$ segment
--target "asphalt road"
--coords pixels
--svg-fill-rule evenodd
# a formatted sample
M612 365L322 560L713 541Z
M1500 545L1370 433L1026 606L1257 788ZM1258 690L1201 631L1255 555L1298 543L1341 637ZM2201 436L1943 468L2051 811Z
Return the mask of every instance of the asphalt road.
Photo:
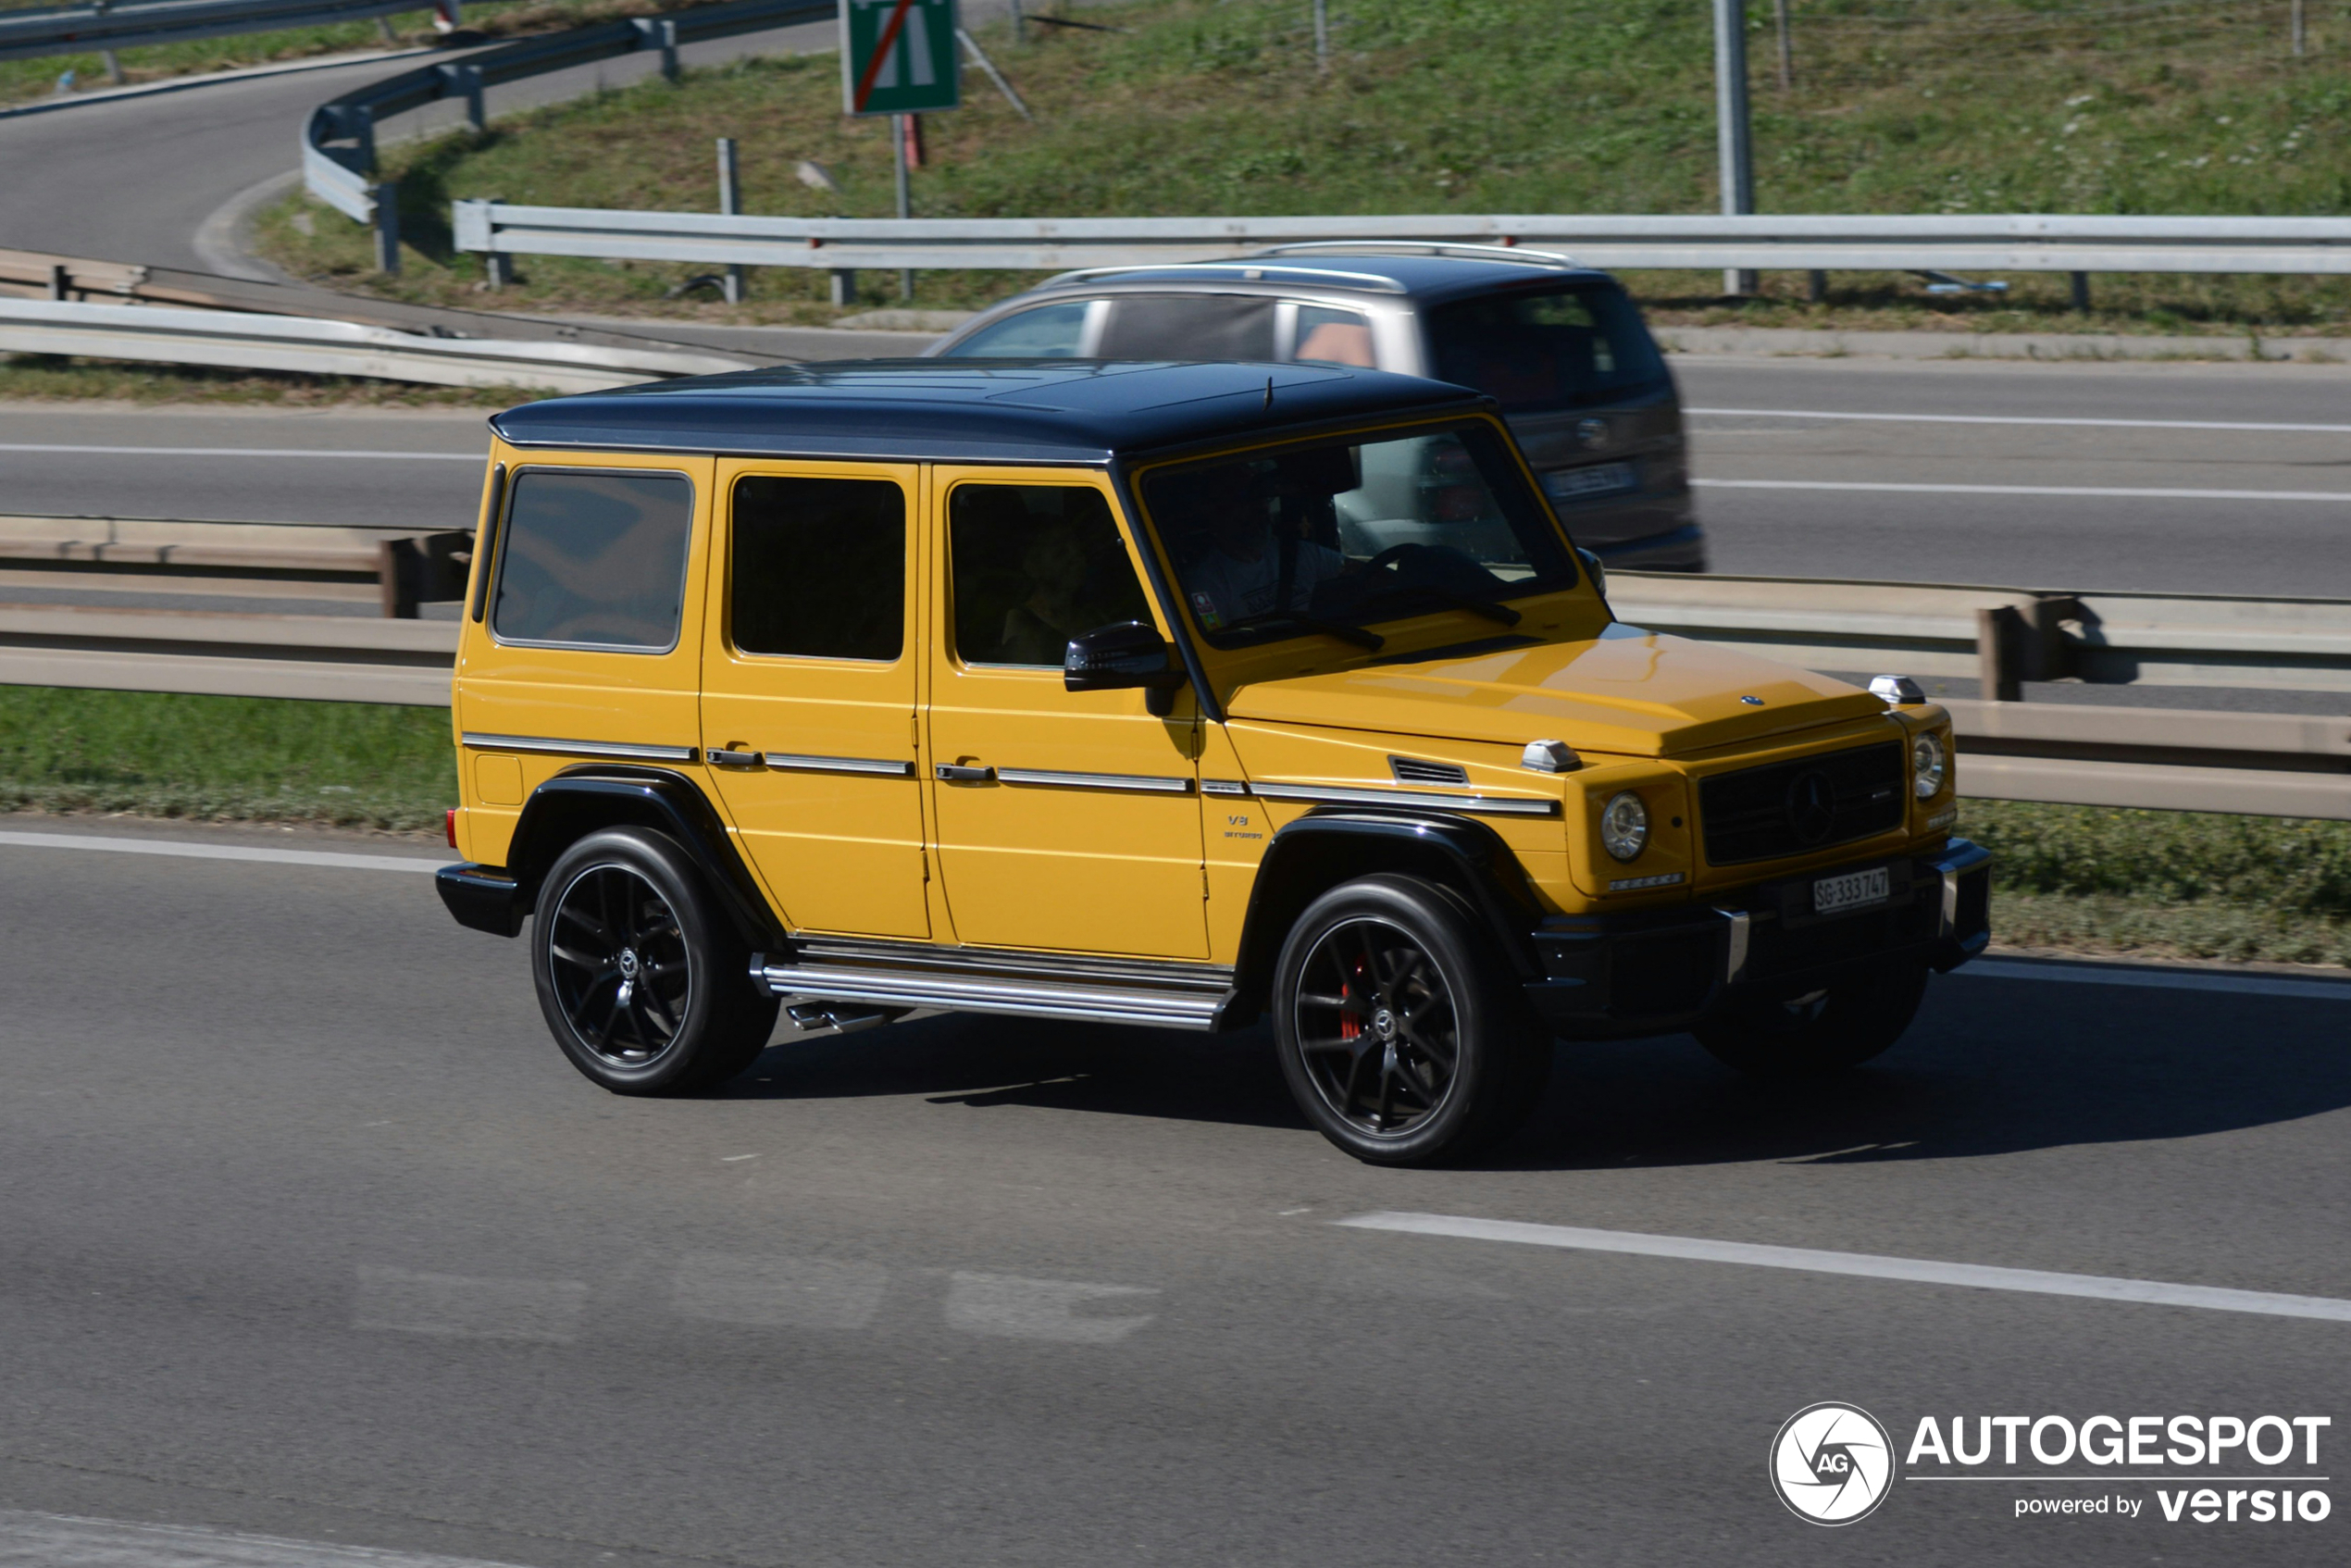
M2143 363L2096 366L1928 361L1676 359L1674 367L1692 416L1693 467L1717 571L2108 590L2351 596L2351 370L2342 367Z
M2166 1524L2148 1484L1995 1461L1975 1485L1898 1482L1875 1515L1838 1531L1799 1522L1766 1484L1765 1452L1784 1419L1821 1400L1859 1403L1907 1447L1924 1415L2331 1415L2314 1466L2226 1465L2219 1473L2338 1476L2351 1323L1350 1228L1332 1222L1387 1210L2351 1299L2343 1140L2351 1128L2350 988L2303 997L1967 975L1937 980L1913 1033L1881 1063L1832 1085L1762 1089L1717 1068L1686 1039L1568 1049L1536 1125L1484 1169L1411 1174L1359 1166L1303 1127L1257 1035L1223 1039L937 1017L845 1039L782 1043L713 1099L638 1102L602 1094L561 1061L535 1012L523 946L456 929L420 877L401 871L145 856L21 843L26 831L436 859L404 843L290 833L12 820L0 852L11 976L0 1021L0 1562L183 1566L287 1561L187 1548L74 1558L56 1544L100 1528L25 1523L24 1512L184 1525L527 1565L1424 1564L2340 1562L2351 1523ZM2145 1500L2141 1517L2015 1517L2017 1500L2111 1495Z

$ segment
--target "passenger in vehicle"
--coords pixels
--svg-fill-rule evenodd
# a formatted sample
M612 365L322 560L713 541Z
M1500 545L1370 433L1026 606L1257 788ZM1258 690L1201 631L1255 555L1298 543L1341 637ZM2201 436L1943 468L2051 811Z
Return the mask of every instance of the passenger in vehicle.
M1076 529L1058 516L1043 521L1022 555L1022 570L1029 583L1029 595L1005 614L998 654L999 662L1022 665L1060 665L1070 638L1088 629L1081 593L1088 574L1088 554Z
M1270 514L1269 498L1248 464L1228 464L1207 470L1200 479L1199 503L1208 533L1208 548L1184 575L1193 606L1204 625L1212 628L1277 610L1304 610L1310 606L1318 587L1339 577L1349 565L1340 553L1311 539L1277 535Z

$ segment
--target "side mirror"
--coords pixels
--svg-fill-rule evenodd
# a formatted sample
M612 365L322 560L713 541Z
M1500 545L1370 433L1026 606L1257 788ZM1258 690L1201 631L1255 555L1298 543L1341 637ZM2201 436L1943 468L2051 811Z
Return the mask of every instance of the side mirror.
M1141 689L1147 692L1147 707L1154 716L1164 716L1173 710L1173 694L1188 678L1166 641L1148 623L1130 621L1090 630L1068 641L1064 661L1064 687L1071 691Z
M1607 572L1604 565L1598 556L1590 550L1578 546L1574 551L1596 589L1605 600L1607 593Z

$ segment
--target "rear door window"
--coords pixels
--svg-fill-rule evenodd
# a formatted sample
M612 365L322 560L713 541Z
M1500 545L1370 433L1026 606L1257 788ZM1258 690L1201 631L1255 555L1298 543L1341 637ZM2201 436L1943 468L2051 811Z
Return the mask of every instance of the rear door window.
M525 470L514 482L491 625L500 641L645 652L665 652L678 643L694 504L691 483L682 473L601 470Z
M1427 331L1436 378L1489 393L1511 413L1563 408L1606 401L1665 379L1663 363L1632 301L1611 284L1593 283L1561 289L1489 294L1441 306L1428 313Z
M888 480L752 475L736 481L732 504L731 628L734 645L743 653L887 662L897 659L902 648L905 593L905 500L900 485Z
M1076 301L1046 305L1010 316L975 333L971 338L945 351L941 357L1041 358L1074 357L1082 352L1088 314L1095 302Z
M1177 295L1124 295L1113 298L1096 356L1107 359L1206 361L1226 360L1266 361L1275 358L1275 299L1238 295L1181 294Z

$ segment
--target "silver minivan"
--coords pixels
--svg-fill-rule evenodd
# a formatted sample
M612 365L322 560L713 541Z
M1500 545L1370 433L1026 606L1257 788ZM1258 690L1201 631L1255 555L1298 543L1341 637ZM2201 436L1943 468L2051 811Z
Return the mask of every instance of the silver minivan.
M1318 362L1379 368L1469 386L1494 396L1577 542L1613 567L1703 571L1705 541L1692 507L1678 395L1670 370L1630 298L1612 278L1558 255L1505 247L1343 243L1281 247L1227 262L1097 268L1064 274L981 313L927 352L943 357Z

